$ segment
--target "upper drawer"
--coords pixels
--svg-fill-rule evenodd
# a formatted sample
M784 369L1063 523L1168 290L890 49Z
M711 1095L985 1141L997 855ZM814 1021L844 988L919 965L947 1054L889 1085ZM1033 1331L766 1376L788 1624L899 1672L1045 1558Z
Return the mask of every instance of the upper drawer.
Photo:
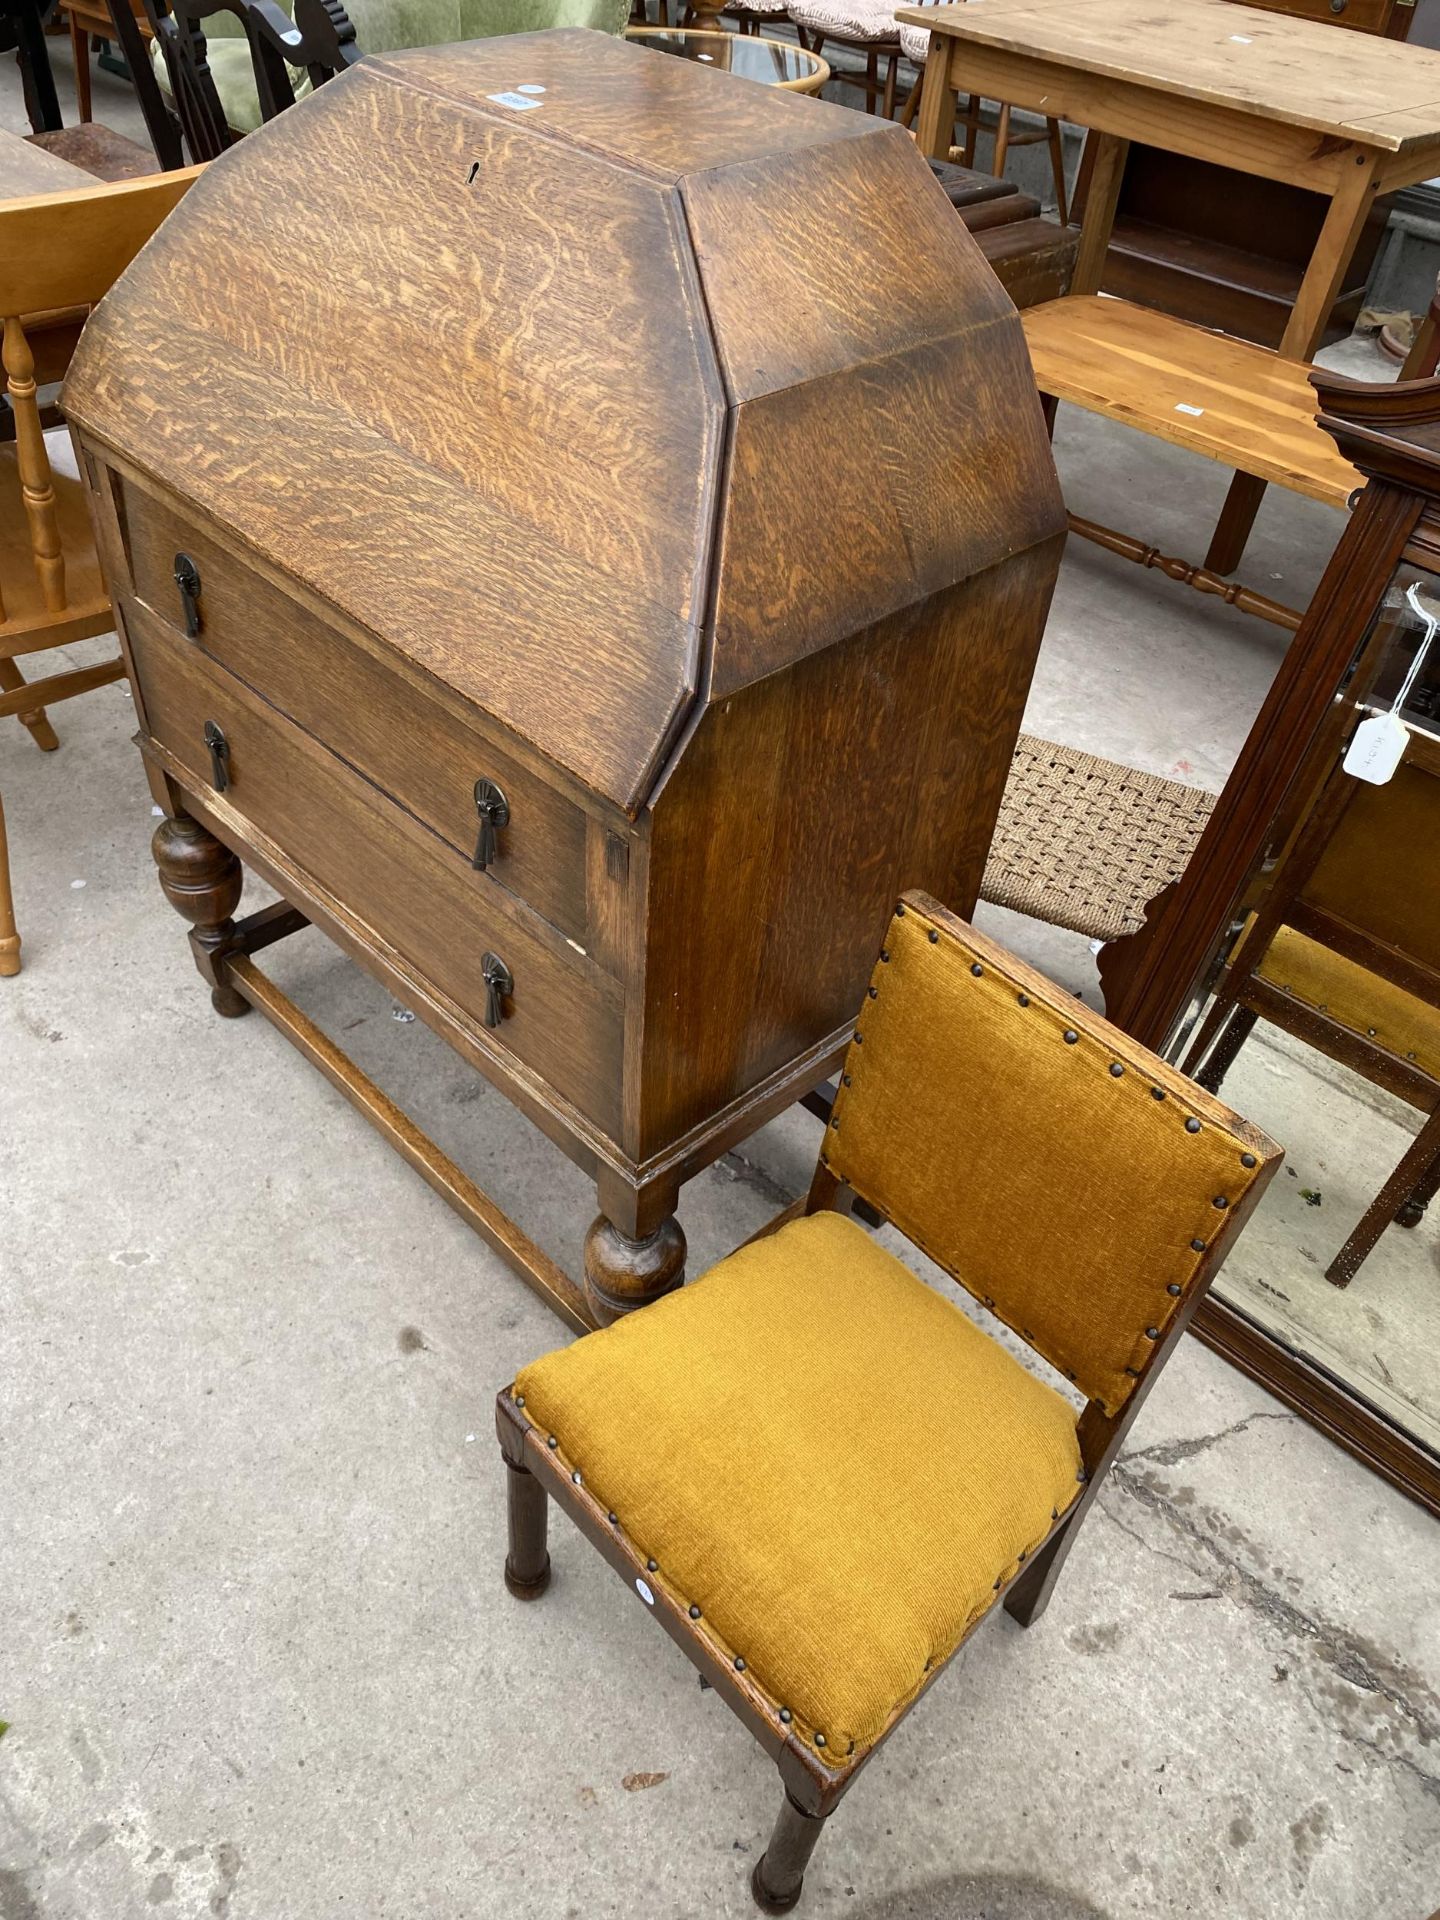
M483 964L487 949L500 955L514 977L492 1045L524 1062L613 1138L619 1127L623 1031L620 985L531 912L453 859L430 834L197 649L185 649L143 608L134 608L127 626L148 733L178 762L201 797L216 786L206 727L218 727L225 743L225 800L365 928L371 930L474 1019L484 1021L488 996Z
M175 577L177 553L188 554L199 574L197 645L233 671L446 840L468 861L475 857L480 828L474 789L482 777L499 787L508 806L509 822L497 832L491 875L582 946L586 946L586 815L538 776L501 751L425 689L342 635L245 566L192 522L131 483L123 486L127 544L137 596L180 634L184 632L185 608Z

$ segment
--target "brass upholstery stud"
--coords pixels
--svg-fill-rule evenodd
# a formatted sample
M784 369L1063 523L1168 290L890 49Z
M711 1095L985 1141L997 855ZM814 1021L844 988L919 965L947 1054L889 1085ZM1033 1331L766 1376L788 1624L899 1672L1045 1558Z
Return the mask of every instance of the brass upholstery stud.
M658 1562L652 1557L647 1560L647 1570L651 1572L658 1572Z
M547 1437L547 1447L551 1450L555 1450L558 1446L558 1438L552 1434Z
M937 930L931 929L928 934L928 938L931 944L937 944L939 940L939 934Z
M607 1514L608 1523L614 1526L619 1526L618 1516L612 1511Z
M852 1085L852 1077L847 1073L842 1074L842 1085L848 1087Z
M906 910L904 902L898 902L895 908L895 917L899 918L904 917Z
M1017 1002L1020 1007L1025 1008L1029 1007L1030 1003L1029 996L1022 992L1017 995Z
M1192 1135L1201 1131L1201 1122L1192 1116L1186 1119L1185 1124L1185 1130Z
M1003 1577L997 1577L993 1584L992 1591L999 1591L1003 1583Z
M863 1034L858 1029L853 1032L853 1038L854 1044L858 1045L863 1043Z
M1173 1297L1177 1297L1181 1294L1182 1290L1181 1286L1177 1283L1169 1283L1167 1287L1167 1293Z
M888 949L882 948L880 955L880 962L888 964L891 957Z
M1052 1522L1059 1519L1059 1515L1058 1508L1052 1508Z
M1077 1470L1076 1478L1078 1483L1084 1483L1087 1478L1087 1471L1083 1465Z
M582 1477L581 1473L578 1469L573 1471L571 1476L573 1484L580 1486L582 1483Z
M1123 1076L1124 1072L1124 1068L1122 1064L1117 1062L1112 1062L1109 1069L1111 1076L1118 1078Z
M1204 1240L1197 1237L1193 1239L1190 1244L1191 1250L1199 1253L1205 1251L1206 1245Z
M970 971L973 977L983 977L984 971L983 964L976 962L971 965Z
M793 1716L791 1710L783 1706L779 1711L779 1717L782 1722L787 1725L791 1723Z
M1020 1550L1018 1555L1017 1564L1023 1564L1027 1557L1028 1550Z
M822 1733L816 1733L814 1737L816 1746L822 1748L827 1745L826 1736Z
M1126 1367L1124 1370L1127 1376L1136 1379L1140 1377L1138 1369L1131 1367Z
M746 1671L746 1660L741 1656L736 1656L734 1660L734 1667L737 1672L742 1672Z
M692 1620L697 1620L701 1618L701 1608L697 1605L691 1604L688 1610L689 1616Z
M1152 1327L1148 1327L1145 1331L1147 1338L1153 1341L1158 1340L1160 1336L1158 1328Z
M829 1124L832 1130L839 1130L839 1120L833 1113Z
M1150 1089L1152 1098L1158 1101L1163 1101L1167 1097L1166 1092L1162 1087L1155 1086Z
M1241 1162L1242 1166L1248 1169L1254 1168L1257 1164L1257 1159L1255 1155L1249 1152L1241 1154Z
M514 1403L517 1408L523 1409L526 1403L523 1396L517 1395L514 1398Z
M1212 1203L1217 1210L1223 1210L1228 1207L1229 1203L1228 1199L1225 1195L1220 1195L1215 1197Z
M1377 1033L1377 1029L1373 1027L1369 1027L1367 1030L1367 1037L1375 1037Z
M873 1000L878 998L878 988L872 984L868 987L867 992L869 998Z
M1063 1039L1066 1044L1072 1045L1077 1042L1079 1037L1077 1032L1072 1029L1066 1029L1063 1034Z

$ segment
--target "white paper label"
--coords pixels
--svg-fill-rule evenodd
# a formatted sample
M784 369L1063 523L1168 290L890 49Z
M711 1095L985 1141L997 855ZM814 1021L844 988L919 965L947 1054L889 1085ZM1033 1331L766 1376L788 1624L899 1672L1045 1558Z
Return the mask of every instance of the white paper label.
M1177 403L1173 410L1197 418L1203 416L1205 409L1185 403Z
M487 96L490 101L516 111L526 111L534 109L540 104L538 100L528 97L523 93L516 91L498 93Z
M518 86L515 91L521 94L539 96L544 94L546 90L544 86L536 83L525 83Z
M635 1582L636 1591L647 1605L653 1607L655 1603L655 1597L652 1590L643 1578L637 1578Z
M1385 784L1391 779L1404 757L1409 738L1407 726L1396 712L1367 717L1357 728L1344 759L1344 770L1355 778L1377 785Z

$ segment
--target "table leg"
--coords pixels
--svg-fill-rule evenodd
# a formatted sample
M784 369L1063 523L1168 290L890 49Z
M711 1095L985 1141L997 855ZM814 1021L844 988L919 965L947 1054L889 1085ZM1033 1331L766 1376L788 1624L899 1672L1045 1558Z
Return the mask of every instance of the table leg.
M1379 154L1357 152L1333 196L1278 350L1283 358L1309 360L1317 348L1378 189Z
M1092 132L1088 138L1096 143L1095 157L1089 173L1079 250L1070 289L1071 296L1098 293L1113 227L1129 146L1128 140L1109 134L1096 135Z
M1378 155L1359 153L1341 179L1328 210L1278 350L1281 357L1309 360L1318 346L1374 200L1378 185ZM1239 566L1265 490L1265 482L1245 473L1235 473L1206 557L1206 567L1226 575Z
M941 161L947 161L953 138L957 104L953 73L954 43L945 35L932 33L926 62L918 122L917 143L922 154Z

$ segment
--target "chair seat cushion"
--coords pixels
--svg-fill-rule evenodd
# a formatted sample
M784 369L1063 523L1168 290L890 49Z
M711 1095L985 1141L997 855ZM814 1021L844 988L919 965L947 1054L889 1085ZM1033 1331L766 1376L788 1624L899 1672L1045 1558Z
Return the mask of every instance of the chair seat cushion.
M827 1212L797 1221L728 1257L696 1283L527 1367L514 1384L531 1418L658 1571L652 1578L684 1606L697 1605L722 1660L744 1659L751 1683L794 1716L793 1730L809 1741L824 1734L824 1759L836 1766L872 1744L969 1628L1080 1490L1074 1409L849 1219Z
M898 24L895 18L895 8L900 0L791 0L788 9L791 20L811 32L819 33L831 38L869 43L890 42L898 46Z
M1291 927L1279 928L1257 971L1259 978L1403 1060L1408 1060L1432 1076L1440 1077L1440 1009Z

